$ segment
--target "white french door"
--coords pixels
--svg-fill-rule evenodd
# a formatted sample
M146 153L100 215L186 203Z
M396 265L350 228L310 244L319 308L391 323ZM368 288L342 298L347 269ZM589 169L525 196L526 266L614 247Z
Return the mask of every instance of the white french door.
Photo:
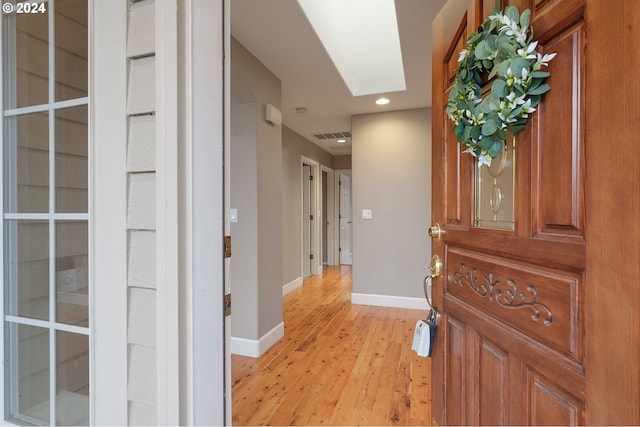
M2 163L3 219L2 228L3 325L4 373L4 420L21 424L52 425L87 425L90 420L90 300L89 165L88 20L88 0L46 0L33 2L31 6L18 2L4 2L2 22Z

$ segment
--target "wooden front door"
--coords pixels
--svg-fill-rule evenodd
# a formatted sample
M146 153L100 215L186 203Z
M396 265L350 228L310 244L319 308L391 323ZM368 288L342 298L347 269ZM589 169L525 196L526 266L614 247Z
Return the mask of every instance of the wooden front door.
M433 371L433 419L438 425L497 425L640 424L639 364L640 296L640 221L637 214L640 207L640 125L637 45L640 41L640 14L634 0L523 0L507 2L532 11L532 26L541 51L558 53L550 65L549 90L524 131L518 133L504 163L490 171L476 166L471 156L460 151L444 109L457 65L458 53L465 47L466 39L493 10L495 0L448 1L434 22L433 91L433 220L442 226L442 240L432 243L432 252L443 260L443 275L433 280L434 303L443 314L434 350Z

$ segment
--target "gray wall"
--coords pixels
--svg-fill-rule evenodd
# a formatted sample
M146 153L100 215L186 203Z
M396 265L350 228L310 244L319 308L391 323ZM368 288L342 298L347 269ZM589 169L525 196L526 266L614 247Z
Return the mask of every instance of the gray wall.
M301 233L302 227L302 203L301 199L302 191L301 156L304 156L321 164L333 169L333 156L287 127L283 127L282 144L282 170L283 214L282 218L283 224L283 285L287 284L302 277L301 265L302 251L301 243L302 237Z
M430 241L426 233L431 221L431 109L416 109L402 111L354 116L352 120L352 145L353 249L353 293L388 295L408 297L423 297L422 281L426 273L421 267L427 265L430 257ZM372 220L362 220L361 209L372 209Z
M334 169L337 170L346 170L351 169L352 160L352 156L350 155L341 155L339 156L334 156Z
M231 332L234 337L257 340L282 322L282 127L269 125L264 119L265 104L272 104L280 109L281 97L281 84L279 79L274 75L238 42L232 38L231 73L232 84L231 151L231 208L238 208L238 223L231 223L231 234L233 239L230 281L233 298L233 308Z

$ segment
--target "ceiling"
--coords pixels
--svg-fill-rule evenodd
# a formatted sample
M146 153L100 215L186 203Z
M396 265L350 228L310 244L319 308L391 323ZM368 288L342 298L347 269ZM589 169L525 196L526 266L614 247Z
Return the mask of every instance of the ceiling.
M446 0L395 0L397 18L407 89L403 91L353 97L345 84L296 0L231 0L231 31L233 36L281 80L281 107L283 124L297 133L334 155L351 154L351 138L347 138L347 143L338 144L335 138L319 139L313 135L351 131L351 115L426 107L431 106L431 22ZM374 102L383 95L390 100L390 104L379 106ZM306 108L306 114L295 112L298 107Z

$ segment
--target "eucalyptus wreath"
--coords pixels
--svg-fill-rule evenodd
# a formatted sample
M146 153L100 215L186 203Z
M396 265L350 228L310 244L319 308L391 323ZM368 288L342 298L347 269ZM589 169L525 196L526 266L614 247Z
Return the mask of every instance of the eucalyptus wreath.
M465 49L459 53L459 65L449 97L446 109L447 115L454 123L453 130L458 141L465 147L467 152L478 158L478 167L483 164L490 165L492 159L498 156L503 150L507 131L517 133L525 127L528 118L540 101L542 95L551 88L544 81L551 73L541 70L556 54L541 54L536 51L538 41L532 41L533 32L530 26L530 10L526 9L521 15L515 6L508 6L504 13L497 11L481 24L478 31L468 37ZM483 99L482 90L483 83L493 79L489 93Z

